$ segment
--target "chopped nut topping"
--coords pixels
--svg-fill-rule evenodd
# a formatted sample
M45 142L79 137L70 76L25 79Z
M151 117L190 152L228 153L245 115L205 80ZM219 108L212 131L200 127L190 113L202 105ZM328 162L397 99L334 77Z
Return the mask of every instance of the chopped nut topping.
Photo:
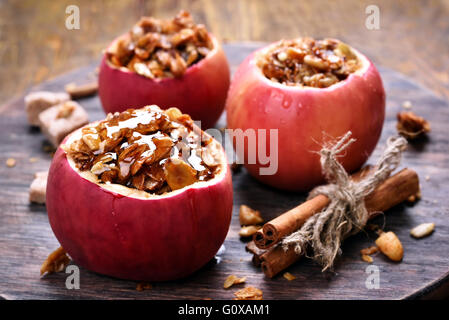
M285 272L283 275L283 277L289 281L295 280L296 278L295 276L288 272Z
M265 76L271 80L289 86L305 86L321 88L325 88L345 79L352 73L360 68L360 64L357 57L348 45L334 39L315 40L311 38L299 38L292 40L284 40L262 52L258 64Z
M429 122L423 118L410 111L406 112L401 112L397 114L397 128L398 132L406 138L410 140L414 139L423 134L430 132L431 128Z
M435 225L434 223L423 223L413 228L410 233L413 237L417 238L421 238L425 237L429 235L434 231Z
M199 24L195 24L191 15L185 11L181 11L173 20L160 20L150 17L142 17L138 23L134 26L130 32L116 42L108 51L109 62L118 67L125 67L145 77L152 78L181 77L186 72L187 68L203 59L213 48L213 43L204 25Z
M116 183L155 194L160 194L179 189L199 181L206 181L212 179L219 170L221 147L212 138L193 126L193 122L189 116L181 113L178 109L174 108L163 111L158 107L153 105L138 109L130 109L121 113L109 114L105 120L93 126L83 127L81 139L75 141L69 146L63 148L81 171L90 170L93 174L97 175L102 183Z
M6 161L7 168L8 167L14 167L16 164L16 160L13 158L8 158Z
M396 234L390 231L390 232L382 232L376 241L376 244L380 251L389 258L393 261L401 261L403 257L403 247L401 243Z
M75 109L75 105L70 101L66 102L64 102L59 108L59 110L56 117L57 119L64 118L68 118L72 113Z
M246 287L234 293L235 297L236 296L235 300L263 300L263 293L261 290L254 287Z
M255 225L263 223L264 220L261 216L259 211L252 209L249 207L245 205L241 205L240 208L239 215L240 225Z
M253 236L261 227L259 226L251 225L249 226L245 226L240 229L239 234L242 238L245 238Z
M136 290L140 292L146 290L148 290L152 288L152 285L150 283L146 282L141 282L137 284L136 289Z
M47 273L50 274L50 273L59 272L63 271L70 261L70 259L67 255L65 250L61 247L57 249L49 255L42 265L40 271L41 276Z
M238 277L234 275L231 275L227 277L224 283L224 288L227 289L236 284L240 284L245 282L246 281L246 277L238 278Z

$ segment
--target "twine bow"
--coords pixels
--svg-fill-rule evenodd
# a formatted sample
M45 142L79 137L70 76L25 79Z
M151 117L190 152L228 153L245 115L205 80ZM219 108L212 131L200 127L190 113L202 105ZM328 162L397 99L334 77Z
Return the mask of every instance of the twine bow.
M323 173L329 184L313 189L309 195L309 199L321 194L326 195L331 201L327 207L307 220L299 230L284 238L281 244L286 251L292 244L299 255L308 245L313 251L312 259L323 266L323 271L332 268L337 255L341 254L340 244L345 238L360 231L366 225L368 218L368 213L363 199L371 193L376 187L390 176L391 172L395 170L401 161L401 156L408 142L402 137L390 137L387 142L387 146L377 164L374 173L356 182L352 181L343 167L337 160L338 156L357 140L350 138L352 134L349 130L334 146L323 146L320 152L320 161Z

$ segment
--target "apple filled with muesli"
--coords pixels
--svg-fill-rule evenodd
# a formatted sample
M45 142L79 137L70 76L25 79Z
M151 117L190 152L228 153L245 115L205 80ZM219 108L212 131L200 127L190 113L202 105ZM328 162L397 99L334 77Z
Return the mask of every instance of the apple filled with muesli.
M232 81L226 104L228 127L232 129L256 129L277 129L278 139L274 145L270 145L270 138L255 135L256 142L251 146L245 145L245 166L252 175L261 181L275 187L288 190L304 191L324 182L318 155L322 146L350 131L356 140L339 159L344 168L350 172L357 170L365 162L376 146L382 130L385 113L385 93L379 72L371 61L357 50L336 39L315 40L311 38L299 38L292 40L285 40L272 44L253 53L240 65ZM248 153L252 147L260 148L261 144L264 148L262 152L271 150L277 152L277 171L271 175L262 175L260 169L268 164L258 161L248 162Z
M189 13L182 10L173 20L161 20L150 17L142 17L132 30L113 41L106 51L101 62L99 76L99 94L105 113L123 111L129 106L137 108L154 103L164 109L171 107L178 107L183 113L187 113L196 121L201 121L201 127L207 129L215 124L223 111L230 80L229 66L224 53L217 39L201 24L196 24Z
M90 124L72 133L65 139L56 152L49 171L46 200L50 224L61 245L77 264L95 272L120 278L138 280L161 281L184 277L197 270L213 258L226 236L231 219L233 194L231 176L223 148L218 142L195 126L191 118L174 107L164 111L153 105L138 109L129 109L121 113L109 114L105 120Z

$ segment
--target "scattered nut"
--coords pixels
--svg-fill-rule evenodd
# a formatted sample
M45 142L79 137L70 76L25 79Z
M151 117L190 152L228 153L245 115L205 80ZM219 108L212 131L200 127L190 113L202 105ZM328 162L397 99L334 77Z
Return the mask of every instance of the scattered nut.
M414 139L423 134L430 132L431 128L429 122L423 118L410 111L406 112L401 112L397 114L397 131L406 138L410 140Z
M235 300L263 300L263 293L261 290L254 287L246 287L234 293L235 297L236 296Z
M31 157L30 159L29 157L29 162L32 163L34 163L38 161L39 159L36 157Z
M263 223L263 219L261 216L259 211L252 209L249 207L245 205L241 205L240 207L239 214L239 220L241 225L255 225Z
M413 228L410 233L413 237L417 238L421 238L425 237L429 235L434 231L435 225L434 223L423 223Z
M16 160L13 158L8 158L6 161L7 168L8 167L14 167L16 164Z
M256 226L252 225L250 226L246 226L242 227L240 231L239 230L239 235L244 238L250 237L254 235L260 228L260 226Z
M372 263L373 262L373 258L369 255L365 254L362 254L362 260L368 263Z
M381 233L377 240L375 242L380 251L389 258L393 261L401 261L403 257L403 247L401 243L396 234L390 231L391 232L385 232Z
M295 276L288 272L285 272L283 275L283 277L289 281L295 280L296 278Z
M370 255L378 252L378 247L374 246L370 246L372 247L365 248L359 251L363 255Z
M246 281L246 277L238 278L238 277L234 275L231 275L226 278L226 279L223 286L226 290L227 289L236 284L240 284L245 282Z
M42 265L40 271L41 276L47 273L48 274L56 272L60 272L63 271L70 261L70 259L67 255L65 250L61 247L57 249L49 255Z
M140 292L146 290L148 290L152 288L152 285L150 283L146 282L141 282L137 284L136 289L136 290Z

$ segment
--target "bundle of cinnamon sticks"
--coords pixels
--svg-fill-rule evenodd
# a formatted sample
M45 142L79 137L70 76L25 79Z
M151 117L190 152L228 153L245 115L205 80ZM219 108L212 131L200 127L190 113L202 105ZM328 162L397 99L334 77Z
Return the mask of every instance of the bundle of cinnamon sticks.
M253 254L253 265L260 266L267 277L271 278L273 277L300 259L302 255L296 253L293 247L284 250L281 245L276 245L286 236L300 229L306 220L326 207L329 203L330 199L324 195L318 195L268 222L254 236L253 241L249 242L246 247L247 251ZM379 214L403 202L412 196L419 194L419 180L416 172L406 168L387 179L376 188L369 196L365 198L365 205L369 214L369 219L373 218ZM371 172L372 168L367 167L351 176L352 180L357 181Z

